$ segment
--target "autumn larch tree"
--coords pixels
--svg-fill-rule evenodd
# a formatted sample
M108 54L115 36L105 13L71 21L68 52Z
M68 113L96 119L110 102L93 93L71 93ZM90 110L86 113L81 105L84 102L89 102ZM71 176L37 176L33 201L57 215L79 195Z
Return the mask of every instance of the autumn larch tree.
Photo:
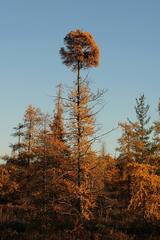
M119 153L118 160L118 165L122 179L125 179L127 176L128 184L128 188L130 184L130 176L128 170L128 165L136 161L135 152L135 150L137 142L138 134L135 130L139 127L138 123L134 123L130 122L131 123L125 122L124 123L120 123L119 125L121 128L122 134L120 138L118 140L119 146L117 149L120 154Z
M63 92L62 84L58 84L60 85L57 85L57 93L55 101L55 106L53 119L51 120L50 129L51 129L50 138L51 147L53 151L54 156L56 156L59 158L64 156L68 156L69 152L69 148L67 144L66 143L66 139L64 125L64 115L63 117L64 111L64 107L62 94Z
M137 121L133 123L130 121L126 123L120 124L122 131L122 135L119 140L120 146L118 149L120 151L119 162L120 170L122 170L124 180L127 179L128 190L127 188L128 196L128 210L132 212L133 216L141 221L151 221L159 219L159 212L158 208L159 200L159 178L156 173L157 168L151 163L152 157L152 151L151 147L150 136L152 129L151 127L147 127L150 119L148 116L149 105L145 105L145 98L142 94L136 101L135 109L137 116Z
M127 180L128 188L128 196L130 200L131 194L131 189L132 173L134 168L134 164L137 163L139 164L148 163L151 161L151 147L150 136L152 129L148 127L147 128L150 118L148 115L149 105L145 103L145 99L144 94L142 95L136 99L136 104L135 109L137 118L135 122L131 122L129 119L129 122L121 123L120 126L122 130L122 135L119 139L118 141L120 145L119 146L118 150L120 153L120 155L118 159L118 165L121 173L123 177L123 181L125 179Z
M41 122L39 123L39 127L35 137L35 139L34 154L39 161L45 162L46 160L49 156L49 150L48 152L49 146L49 125L50 119L49 114L45 113L41 113Z
M63 115L63 111L62 94L62 86L60 83L57 87L56 105L55 108L54 117L52 122L50 126L52 131L52 134L55 139L59 139L60 141L64 141L64 130Z
M34 155L34 148L36 144L36 136L38 132L38 127L42 119L41 118L41 113L39 108L34 107L31 105L29 105L26 110L25 113L24 117L25 131L24 138L24 142L26 146L26 153L28 165L30 164L30 162Z
M159 221L160 219L160 211L159 207L160 203L160 177L156 173L156 167L149 164L143 163L136 163L131 166L132 172L131 193L131 197L128 209L133 213L131 214L137 215L138 219L142 218L150 222L150 223L154 222L155 223Z
M35 149L35 153L39 159L39 160L47 162L51 164L55 164L56 160L56 158L59 162L61 156L63 159L64 153L64 152L68 150L66 145L65 142L64 125L63 118L63 112L62 91L62 86L60 83L57 87L57 95L55 101L55 105L54 116L52 117L48 115L50 114L41 114L41 121L39 125L39 130L37 136L37 145Z
M84 156L86 150L83 149L89 136L93 135L93 117L91 113L90 115L90 110L87 106L89 101L90 96L89 89L86 83L82 79L80 74L80 70L98 66L99 62L99 49L96 44L92 36L89 32L83 32L78 29L74 31L69 32L64 39L65 48L60 48L60 54L64 64L68 67L73 71L77 72L77 79L75 89L71 93L69 97L71 101L70 102L70 108L73 115L72 127L72 131L74 140L73 147L74 145L74 154L76 155L77 165L77 184L80 188L82 181L82 159ZM81 211L81 203L79 203L79 211Z

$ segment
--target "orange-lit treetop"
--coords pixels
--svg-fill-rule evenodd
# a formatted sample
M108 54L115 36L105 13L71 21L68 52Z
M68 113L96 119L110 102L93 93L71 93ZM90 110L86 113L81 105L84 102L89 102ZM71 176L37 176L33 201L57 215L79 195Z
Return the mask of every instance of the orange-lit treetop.
M92 35L88 32L83 32L78 29L77 30L69 32L64 39L65 48L61 48L60 50L60 54L64 64L72 69L73 71L77 69L79 63L79 67L82 68L96 67L99 63L99 49L96 44L94 40Z

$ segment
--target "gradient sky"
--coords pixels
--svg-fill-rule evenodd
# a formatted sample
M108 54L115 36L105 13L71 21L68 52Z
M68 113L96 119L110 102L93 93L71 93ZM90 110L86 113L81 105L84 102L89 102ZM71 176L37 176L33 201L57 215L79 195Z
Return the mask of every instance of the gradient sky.
M118 122L124 121L128 118L135 120L134 106L135 104L135 98L144 93L146 97L146 102L150 104L150 112L154 121L157 117L156 110L157 103L160 95L160 0L80 0L82 1L71 0L0 0L0 110L1 114L0 135L0 155L9 152L8 144L14 141L11 136L12 128L18 124L22 120L25 109L30 104L39 107L44 111L52 112L54 107L53 100L50 96L55 94L55 87L60 82L66 85L72 85L75 75L62 64L59 54L59 50L63 45L63 38L70 31L78 28L92 33L101 51L100 64L98 68L89 70L89 79L93 88L103 88L108 89L105 99L106 105L98 117L98 122L102 123L104 132L109 130L117 126ZM116 130L104 138L108 151L114 154L117 138L120 134L120 130Z

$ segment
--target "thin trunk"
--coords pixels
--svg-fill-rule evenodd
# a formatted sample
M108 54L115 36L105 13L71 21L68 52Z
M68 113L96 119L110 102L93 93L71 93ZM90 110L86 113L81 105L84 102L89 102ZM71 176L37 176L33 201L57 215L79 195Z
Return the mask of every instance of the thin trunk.
M78 157L77 155L77 165L78 169L76 170L78 170L77 183L80 188L81 183L80 172L81 174L80 161L80 137L81 133L80 129L81 131L80 126L80 108L79 110L80 104L80 63L78 62L77 80L77 125L78 129L77 144L77 151L78 149L77 153Z
M78 130L77 143L77 183L79 188L81 185L81 173L80 152L81 148L80 150L80 139L81 135L80 122L80 64L78 60L77 80L77 126ZM79 196L78 203L78 209L81 214L81 201Z

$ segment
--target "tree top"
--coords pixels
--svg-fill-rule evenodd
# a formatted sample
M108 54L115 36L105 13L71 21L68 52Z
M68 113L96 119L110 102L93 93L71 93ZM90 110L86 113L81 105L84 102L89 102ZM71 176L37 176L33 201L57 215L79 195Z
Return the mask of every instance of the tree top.
M74 71L78 69L78 63L80 68L84 68L94 67L98 66L99 62L99 49L96 44L92 35L88 32L82 32L82 31L78 29L70 32L65 36L64 41L65 48L61 48L60 50L60 54L64 64L70 68Z

